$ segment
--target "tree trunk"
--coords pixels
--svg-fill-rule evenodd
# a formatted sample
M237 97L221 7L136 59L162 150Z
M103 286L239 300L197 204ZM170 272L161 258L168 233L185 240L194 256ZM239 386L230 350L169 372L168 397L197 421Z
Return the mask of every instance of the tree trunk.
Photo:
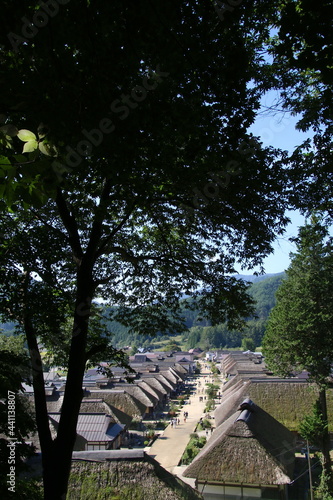
M57 431L57 436L52 444L51 449L42 449L43 459L44 500L65 500L67 492L71 466L72 453L76 439L76 432L78 416L83 395L82 384L86 363L86 347L88 331L88 326L91 307L91 299L93 291L92 281L89 277L89 273L85 273L81 268L78 274L78 284L77 297L75 307L72 339L69 357L68 370L65 390L60 419Z
M322 442L323 466L323 471L326 477L328 488L329 486L329 492L333 494L333 482L332 467L332 463L330 455L330 437L328 429L328 425L323 433ZM326 423L328 422L327 414L327 410L326 391L325 387L321 387L319 391L319 401L322 414L323 418Z

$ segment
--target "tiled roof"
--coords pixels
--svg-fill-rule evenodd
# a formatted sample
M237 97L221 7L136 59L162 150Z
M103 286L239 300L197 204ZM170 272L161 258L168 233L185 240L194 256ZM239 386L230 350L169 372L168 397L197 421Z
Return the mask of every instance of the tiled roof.
M124 426L113 422L110 416L108 416L103 413L87 413L83 414L79 414L77 426L77 434L83 437L88 442L113 441L118 434L123 430ZM58 423L60 419L60 414L49 414L49 416L54 422Z

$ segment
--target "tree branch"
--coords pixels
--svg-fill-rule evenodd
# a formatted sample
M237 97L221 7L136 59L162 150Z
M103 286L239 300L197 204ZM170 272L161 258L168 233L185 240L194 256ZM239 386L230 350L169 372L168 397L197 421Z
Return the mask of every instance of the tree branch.
M55 227L47 221L42 217L40 215L37 211L30 207L30 210L35 217L45 226L49 228L50 230L59 234L64 238L68 240L68 236L61 231L60 229Z
M111 186L111 179L105 179L100 198L100 202L98 207L97 207L93 222L89 240L86 252L86 258L95 260L99 257L98 247L102 234L102 230L103 222L105 214L105 205L109 197Z
M133 204L127 213L119 224L118 223L111 232L104 240L101 244L97 252L96 257L97 258L104 254L105 249L111 241L114 236L119 232L129 219L132 213L134 208L134 204Z
M77 223L74 216L70 212L67 205L66 201L60 188L57 188L56 202L59 212L62 221L67 231L69 239L69 243L72 249L76 263L80 264L82 260L83 254L78 231Z

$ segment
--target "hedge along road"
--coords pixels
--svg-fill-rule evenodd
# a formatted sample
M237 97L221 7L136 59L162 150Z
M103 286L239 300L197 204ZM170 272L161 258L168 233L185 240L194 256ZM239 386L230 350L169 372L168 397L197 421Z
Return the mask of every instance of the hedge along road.
M204 415L204 409L206 405L206 401L202 398L202 394L198 394L198 390L204 389L208 379L203 378L210 372L204 369L202 364L202 371L200 376L196 378L196 386L195 395L190 396L190 404L184 405L179 415L180 423L172 427L170 423L161 435L147 451L147 454L159 462L161 466L171 472L179 463L190 438L190 434L194 432L200 417ZM188 412L188 416L184 423L184 411ZM201 385L197 385L200 381ZM201 396L202 401L199 400Z

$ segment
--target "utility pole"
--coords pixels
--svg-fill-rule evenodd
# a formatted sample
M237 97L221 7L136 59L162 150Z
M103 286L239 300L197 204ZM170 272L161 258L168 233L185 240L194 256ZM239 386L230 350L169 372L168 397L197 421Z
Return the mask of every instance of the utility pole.
M307 454L308 464L309 474L310 492L310 496L311 500L314 500L313 494L312 477L311 461L310 458L309 443L307 439Z

